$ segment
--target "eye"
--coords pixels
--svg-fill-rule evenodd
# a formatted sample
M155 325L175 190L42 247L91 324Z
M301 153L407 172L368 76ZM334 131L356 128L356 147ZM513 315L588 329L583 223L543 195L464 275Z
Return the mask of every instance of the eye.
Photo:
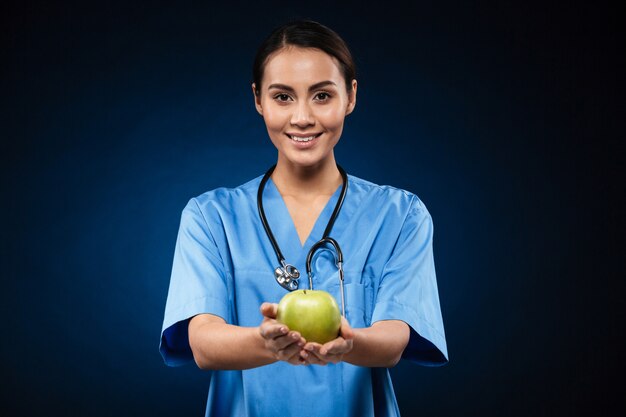
M331 95L329 93L325 92L320 92L316 94L315 98L317 101L321 101L323 102L328 101L331 97Z
M286 102L290 100L291 99L290 96L284 93L279 93L274 96L274 99L279 102Z

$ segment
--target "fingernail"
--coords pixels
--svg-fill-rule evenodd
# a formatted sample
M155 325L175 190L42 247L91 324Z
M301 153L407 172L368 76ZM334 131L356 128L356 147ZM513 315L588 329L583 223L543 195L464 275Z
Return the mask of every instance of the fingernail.
M323 349L321 349L320 352L320 354L325 355L327 354L327 350Z
M286 332L287 334L287 329L284 327L283 327L280 329L281 333L285 334Z

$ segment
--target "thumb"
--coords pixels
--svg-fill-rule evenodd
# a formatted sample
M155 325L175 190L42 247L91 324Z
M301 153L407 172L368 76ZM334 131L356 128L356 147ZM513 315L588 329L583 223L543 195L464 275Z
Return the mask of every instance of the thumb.
M277 309L278 305L274 303L264 302L260 307L260 311L263 316L273 319L275 319L277 314Z
M341 326L340 333L342 337L346 340L350 340L354 338L354 333L346 318L342 316L341 321Z

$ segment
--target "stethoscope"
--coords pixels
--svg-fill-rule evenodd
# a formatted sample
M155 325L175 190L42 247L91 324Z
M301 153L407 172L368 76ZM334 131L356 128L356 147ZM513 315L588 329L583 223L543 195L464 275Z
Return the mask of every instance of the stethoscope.
M336 240L329 236L330 232L342 206L347 191L348 179L346 172L338 164L337 167L343 179L343 183L340 195L325 230L322 238L311 247L307 255L306 262L306 270L309 280L309 289L313 291L313 275L311 267L311 263L314 255L317 250L328 244L334 248L336 265L338 269L340 282L340 291L343 317L345 313L344 279L343 262L343 255L339 245ZM262 198L263 191L266 183L275 169L276 165L274 165L266 172L259 185L257 197L257 205L262 224L271 243L281 266L277 267L274 272L275 278L279 285L289 291L293 291L299 288L299 283L300 273L296 267L287 263L282 253L267 221L263 207Z

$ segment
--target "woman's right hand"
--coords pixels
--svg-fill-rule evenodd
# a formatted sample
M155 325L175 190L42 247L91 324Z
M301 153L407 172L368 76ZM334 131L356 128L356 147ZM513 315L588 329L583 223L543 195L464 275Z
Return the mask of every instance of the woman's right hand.
M277 360L284 361L294 365L301 365L306 363L304 359L300 356L300 352L306 343L306 341L298 332L289 330L287 326L276 321L278 304L272 303L262 303L260 310L264 318L259 328L259 332L265 342L265 348L272 353Z

